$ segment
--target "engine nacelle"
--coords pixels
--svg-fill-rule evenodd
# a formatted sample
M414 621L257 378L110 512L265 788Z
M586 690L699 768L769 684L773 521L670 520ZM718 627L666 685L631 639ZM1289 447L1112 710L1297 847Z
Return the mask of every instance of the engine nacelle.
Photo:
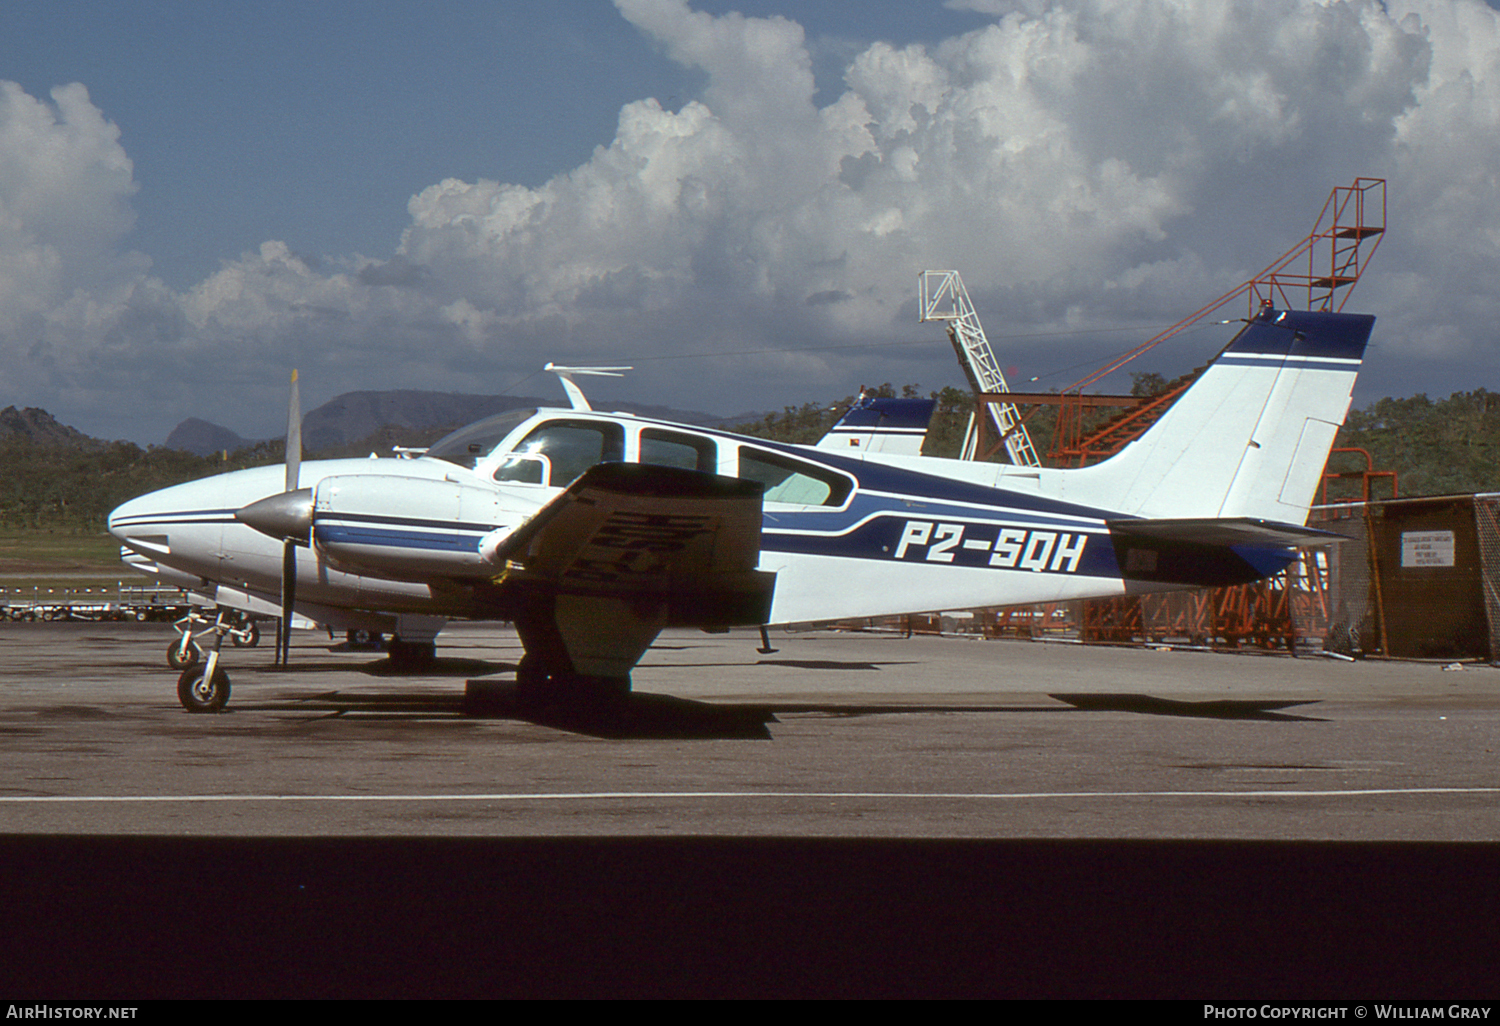
M313 507L313 543L323 557L341 570L394 579L428 580L435 575L458 577L489 577L496 570L481 556L480 541L494 533L508 534L525 518L527 511L513 509L498 490L447 478L439 480L395 476L353 475L325 478L316 488Z

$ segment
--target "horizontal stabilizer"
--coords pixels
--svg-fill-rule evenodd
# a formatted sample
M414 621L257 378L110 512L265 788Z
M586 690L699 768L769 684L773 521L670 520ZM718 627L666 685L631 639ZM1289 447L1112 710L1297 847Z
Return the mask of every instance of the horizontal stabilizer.
M1331 544L1348 540L1344 536L1308 527L1253 518L1136 519L1106 521L1112 535L1145 541L1213 546L1257 545L1262 546L1305 547Z

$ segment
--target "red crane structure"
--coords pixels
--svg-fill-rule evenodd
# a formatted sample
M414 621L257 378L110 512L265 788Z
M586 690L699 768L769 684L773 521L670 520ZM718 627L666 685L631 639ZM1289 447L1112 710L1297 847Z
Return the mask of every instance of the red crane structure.
M1243 297L1249 318L1263 305L1322 311L1341 311L1380 242L1386 227L1386 180L1362 177L1332 190L1309 234L1256 275L1150 339L1057 393L981 393L975 397L980 406L998 403L1019 407L1045 405L1059 406L1055 436L1048 455L1055 466L1085 466L1112 456L1150 427L1192 383L1202 368L1171 382L1163 392L1147 397L1090 393L1084 391L1117 369ZM976 417L980 433L976 458L997 452L1006 440L986 437L985 431L997 418ZM1100 426L1086 429L1087 413L1102 407L1122 407L1123 412Z
M1385 179L1362 177L1332 190L1309 234L1256 275L1174 325L1058 393L977 393L978 410L994 403L1033 411L1044 404L1058 407L1057 429L1048 455L1054 466L1085 466L1110 457L1147 430L1196 379L1203 367L1176 379L1155 395L1144 397L1091 393L1084 391L1135 358L1242 298L1249 318L1263 306L1340 312L1380 243L1386 227ZM1327 553L1311 548L1285 572L1252 585L1085 601L1078 616L1059 606L1002 609L987 629L992 633L1077 629L1085 642L1128 643L1186 639L1194 643L1254 644L1293 647L1298 637L1322 636L1330 621ZM971 458L988 458L1007 448L1008 438L985 435L1002 417L978 415L971 422L978 435ZM1361 478L1367 501L1372 478L1388 478L1395 493L1395 474L1367 467L1361 471L1324 474L1329 479ZM1111 406L1123 411L1102 424L1087 428L1088 413Z

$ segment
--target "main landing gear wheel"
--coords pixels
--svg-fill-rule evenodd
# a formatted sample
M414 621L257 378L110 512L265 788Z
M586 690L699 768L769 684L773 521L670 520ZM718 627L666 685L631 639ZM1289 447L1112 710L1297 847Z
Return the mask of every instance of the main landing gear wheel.
M173 669L183 669L197 664L201 658L201 650L197 644L190 641L185 646L180 638L171 643L166 650L167 662Z
M346 631L345 639L348 649L358 651L385 650L386 646L384 636L382 632L365 629L351 629Z
M225 670L216 667L211 679L206 679L206 665L193 665L184 670L178 680L178 698L185 710L191 713L213 713L221 711L228 702L230 695L230 680Z
M260 633L258 625L253 621L249 621L243 630L230 635L232 644L237 647L256 647L260 639Z

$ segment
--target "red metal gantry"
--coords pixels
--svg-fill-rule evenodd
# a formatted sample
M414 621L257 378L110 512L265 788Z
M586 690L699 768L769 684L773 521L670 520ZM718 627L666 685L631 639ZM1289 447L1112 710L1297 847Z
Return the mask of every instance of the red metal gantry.
M1386 229L1385 179L1362 177L1331 191L1310 233L1254 277L1060 393L979 395L979 403L1001 401L1021 406L1058 405L1057 429L1049 456L1056 466L1086 466L1112 456L1150 427L1194 381L1203 367L1174 381L1157 395L1146 397L1089 395L1084 390L1130 361L1243 296L1247 303L1247 319L1263 306L1340 312L1377 248ZM1235 647L1246 642L1292 649L1299 637L1324 637L1330 623L1327 553L1307 548L1301 559L1282 573L1252 585L1081 602L1081 617L1074 625L1083 641L1125 643L1177 640ZM1324 497L1330 480L1360 478L1366 501L1372 479L1389 477L1393 496L1396 491L1395 473L1375 471L1366 452L1366 468L1357 472L1325 472ZM1092 430L1085 430L1085 414L1102 406L1123 406L1125 411ZM1041 617L1025 618L1026 626L1044 622L1050 630L1063 626L1067 617L1049 606ZM997 619L996 628L1019 627L1022 621L1008 611ZM1000 443L980 437L979 452L994 451Z
M1170 383L1162 393L1147 397L1097 394L1084 391L1114 371L1243 296L1247 302L1247 319L1264 305L1340 312L1382 239L1386 226L1385 179L1357 177L1351 185L1333 188L1309 234L1256 275L1194 313L1058 393L983 393L976 396L978 405L1011 404L1018 406L1057 405L1059 409L1056 433L1048 455L1056 466L1085 466L1113 455L1152 425L1201 372L1203 367ZM1085 430L1086 413L1103 406L1125 407L1126 411L1098 428ZM1004 444L981 431L978 452L992 455ZM984 429L992 419L980 417Z

